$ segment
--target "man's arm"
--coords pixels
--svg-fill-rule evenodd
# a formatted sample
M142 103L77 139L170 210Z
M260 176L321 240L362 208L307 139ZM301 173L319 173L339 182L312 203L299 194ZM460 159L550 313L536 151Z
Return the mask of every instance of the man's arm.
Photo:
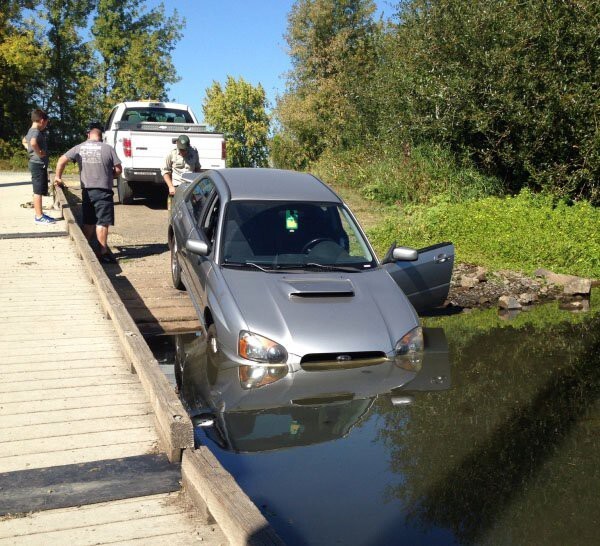
M46 156L46 154L40 147L35 136L30 139L30 143L31 147L36 154L41 158Z
M165 159L165 163L162 170L163 178L168 187L169 195L175 195L175 188L172 182L172 162L171 153L169 153Z
M121 164L115 164L113 168L113 178L118 178L121 174L123 169Z
M55 175L54 184L58 186L63 186L62 175L66 166L70 159L65 155L63 155L58 159L55 170Z

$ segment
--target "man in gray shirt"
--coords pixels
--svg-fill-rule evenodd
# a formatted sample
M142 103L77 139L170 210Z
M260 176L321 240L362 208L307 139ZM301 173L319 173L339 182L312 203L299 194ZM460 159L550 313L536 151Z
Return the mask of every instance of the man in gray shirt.
M42 197L48 194L48 157L47 134L46 130L48 123L48 117L47 113L40 109L34 109L31 114L32 125L22 142L28 153L29 159L29 167L31 174L33 189L33 202L35 214L34 221L37 224L51 224L55 223L55 219L43 213L42 204Z
M90 242L95 232L99 245L98 258L103 263L116 263L115 259L109 251L107 243L109 226L114 224L113 179L119 176L122 171L121 163L113 147L101 141L103 132L97 128L91 128L88 133L88 140L72 148L59 158L56 166L55 179L55 184L62 185L61 177L66 165L69 161L78 162L82 192L83 233Z

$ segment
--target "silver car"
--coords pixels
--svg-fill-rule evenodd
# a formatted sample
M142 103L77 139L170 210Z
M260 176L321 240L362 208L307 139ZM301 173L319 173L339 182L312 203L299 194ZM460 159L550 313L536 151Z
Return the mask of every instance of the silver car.
M423 336L417 312L443 303L448 293L454 258L454 246L449 242L418 250L392 245L385 258L379 261L361 228L341 198L320 180L310 174L272 169L223 169L189 175L188 181L178 188L172 206L168 231L173 285L181 289L186 288L196 309L206 337L210 360L219 368L234 368L254 388L264 386L300 369L317 370L395 362L401 366L418 368L423 349Z

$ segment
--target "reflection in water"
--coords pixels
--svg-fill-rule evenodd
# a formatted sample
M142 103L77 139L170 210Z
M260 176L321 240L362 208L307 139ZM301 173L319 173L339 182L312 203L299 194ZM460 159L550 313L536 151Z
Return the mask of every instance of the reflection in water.
M215 426L199 429L199 440L208 444L288 544L596 544L600 525L600 469L598 464L600 409L600 316L561 316L560 320L548 319L542 310L509 324L487 314L455 316L435 321L445 329L452 362L452 374L443 350L426 358L419 373L392 366L358 368L353 370L306 372L291 375L258 389L242 389L237 371L218 372L208 364L202 338L180 339L179 356L185 355L183 398L193 414L213 413Z
M261 452L297 446L309 445L344 437L369 409L375 398L382 393L396 393L408 386L413 390L437 390L449 387L449 365L446 341L442 329L429 329L426 333L430 346L424 363L420 363L418 372L408 363L386 362L368 366L310 371L301 370L293 373L281 373L278 367L266 366L257 367L275 378L269 383L260 382L260 388L249 388L246 367L219 370L212 361L203 338L195 334L178 336L176 342L178 364L182 370L181 395L191 415L213 414L215 428L206 432L220 447L237 452Z

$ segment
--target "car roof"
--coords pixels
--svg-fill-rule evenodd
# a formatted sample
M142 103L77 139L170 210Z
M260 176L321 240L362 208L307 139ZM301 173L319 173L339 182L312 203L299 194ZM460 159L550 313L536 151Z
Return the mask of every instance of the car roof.
M327 186L320 180L311 174L285 170L261 168L228 168L213 171L213 177L218 185L218 178L227 186L231 200L258 200L291 201L309 201L342 203L341 199Z

